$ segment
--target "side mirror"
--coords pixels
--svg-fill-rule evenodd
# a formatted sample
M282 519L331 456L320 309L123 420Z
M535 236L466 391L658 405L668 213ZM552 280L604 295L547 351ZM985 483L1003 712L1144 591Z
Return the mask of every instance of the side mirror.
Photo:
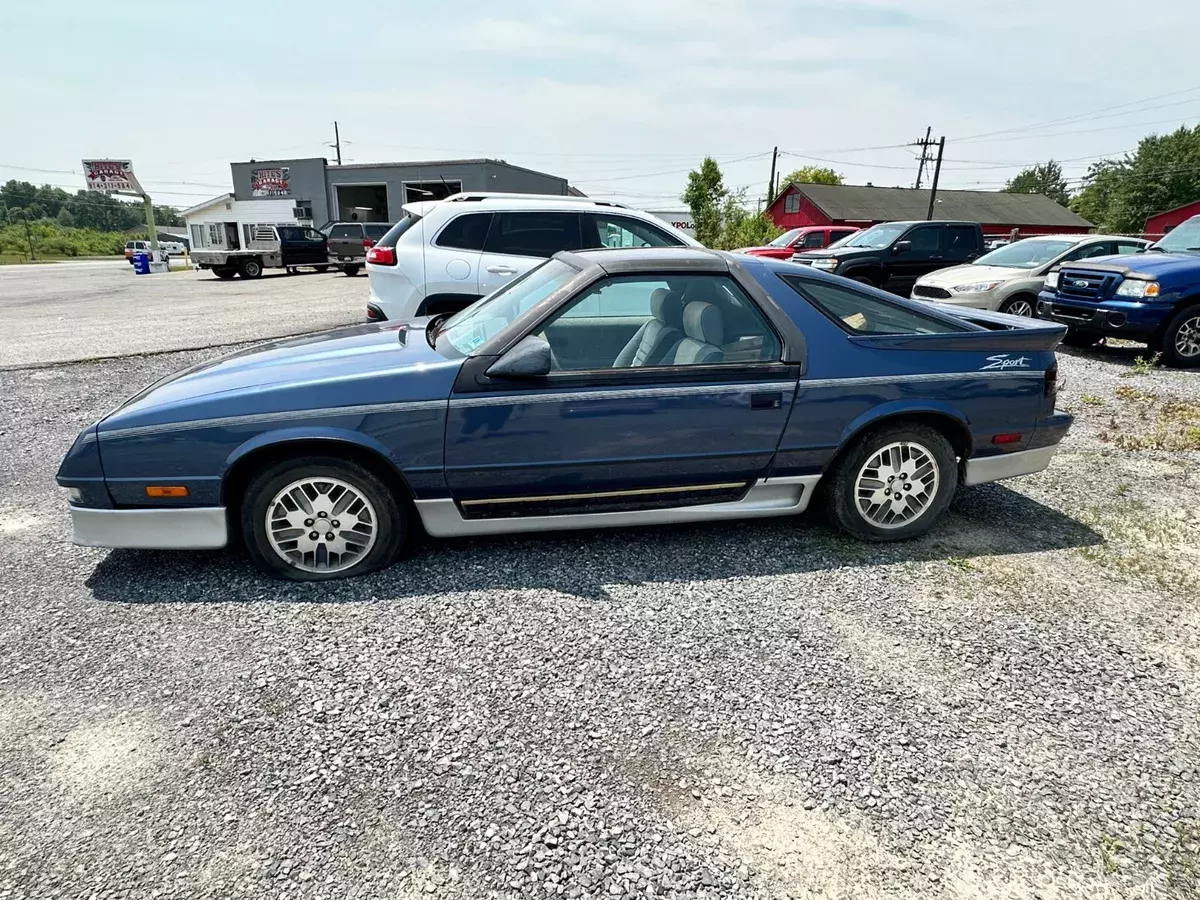
M894 255L908 252L912 249L912 242L908 240L900 240L895 243L892 248L892 252Z
M535 335L528 335L493 364L486 372L487 376L501 378L524 378L544 376L550 373L552 364L551 349L547 341Z

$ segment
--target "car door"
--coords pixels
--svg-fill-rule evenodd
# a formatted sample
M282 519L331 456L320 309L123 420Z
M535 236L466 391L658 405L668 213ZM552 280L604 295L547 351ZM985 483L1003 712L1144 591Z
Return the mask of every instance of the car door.
M789 414L800 367L782 363L782 341L758 306L728 273L607 276L579 290L547 318L529 328L529 333L559 348L565 331L576 349L568 359L555 354L550 375L496 381L485 390L471 386L451 396L446 430L445 469L450 492L465 516L482 518L633 510L701 504L736 499L767 472ZM667 336L642 365L621 366L635 355L621 352L646 333L626 330L636 321L648 326L672 304L682 319L679 337ZM619 333L632 335L624 344L614 337ZM668 341L667 356L655 360Z
M891 252L884 287L887 291L908 297L913 286L920 276L945 266L942 246L943 226L935 224L914 226L896 241Z
M432 244L437 251L426 255L426 297L430 298L445 294L478 297L485 293L480 284L480 261L485 241L493 219L491 212L469 212L456 216L444 225L433 238Z
M648 223L626 216L604 213L581 213L582 239L582 248L638 248L676 246L685 246L685 242L673 235Z
M486 296L560 250L582 250L580 214L575 212L512 211L495 213L486 237L479 263L478 286L480 296Z

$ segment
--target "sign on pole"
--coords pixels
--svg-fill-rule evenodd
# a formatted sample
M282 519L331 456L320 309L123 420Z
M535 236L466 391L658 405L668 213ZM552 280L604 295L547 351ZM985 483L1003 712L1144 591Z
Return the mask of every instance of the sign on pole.
M92 191L100 191L112 193L131 193L145 197L145 193L134 174L130 160L82 160L87 190Z

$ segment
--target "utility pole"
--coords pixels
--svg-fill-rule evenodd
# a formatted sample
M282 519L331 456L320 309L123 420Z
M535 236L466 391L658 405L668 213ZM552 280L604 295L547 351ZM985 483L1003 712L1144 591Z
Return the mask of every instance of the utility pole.
M931 126L927 126L927 131L924 139L909 144L909 146L916 146L921 148L918 173L915 185L915 189L920 190L926 163L933 161L929 153L930 148L936 143L930 139L931 131Z
M930 195L927 217L927 221L932 220L942 162L945 142L944 134L940 139L938 145L938 151Z
M338 126L338 123L335 119L334 123L335 135L336 160L339 167L342 163L341 149L340 142L340 138Z
M778 151L777 146L773 148L771 170L768 186L767 203L769 204L774 200L776 187L775 186Z
M36 260L29 222L27 213L22 209L20 212L23 223L29 249L30 259L32 261Z
M152 261L156 262L160 261L159 250L159 244L157 236L157 230L154 216L152 200L148 195L143 194L143 201L145 210L148 233L152 253L151 257Z

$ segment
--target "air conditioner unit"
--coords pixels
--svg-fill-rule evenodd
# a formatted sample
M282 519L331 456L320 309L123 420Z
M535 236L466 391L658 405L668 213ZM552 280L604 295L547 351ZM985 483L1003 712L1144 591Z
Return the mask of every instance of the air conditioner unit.
M296 206L293 210L293 216L297 219L312 219L312 211L311 206Z

